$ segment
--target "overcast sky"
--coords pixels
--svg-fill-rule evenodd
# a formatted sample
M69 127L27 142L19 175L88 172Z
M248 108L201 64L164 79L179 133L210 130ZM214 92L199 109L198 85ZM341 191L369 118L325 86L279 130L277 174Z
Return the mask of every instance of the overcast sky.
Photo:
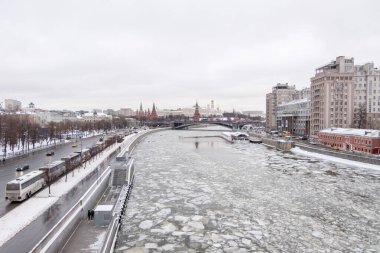
M70 109L74 110L99 108L103 109L138 108L141 101L145 108L150 107L154 101L159 108L191 107L197 100L201 106L206 106L212 98L223 110L265 110L265 94L271 91L271 87L280 82L295 85L299 89L310 86L310 80L316 68L333 60L340 55L354 57L356 65L371 61L380 64L380 0L343 0L295 1L287 0L265 1L178 0L166 1L153 0L63 1L10 1L0 0L0 103L6 98L19 99L25 107L29 102L34 102L38 108L51 109Z

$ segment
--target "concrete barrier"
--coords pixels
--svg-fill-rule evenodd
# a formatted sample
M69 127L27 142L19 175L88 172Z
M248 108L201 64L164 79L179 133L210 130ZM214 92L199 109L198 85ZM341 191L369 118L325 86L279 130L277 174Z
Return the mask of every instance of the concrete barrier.
M160 129L155 129L149 130L138 135L130 144L128 148L128 149L131 153L132 151L137 144L145 137L149 134L151 134L157 132L166 130L170 130L172 128L158 128Z
M168 129L156 129L145 132L128 142L123 143L94 169L86 178L93 176L96 173L102 173L99 177L91 186L83 196L65 215L40 241L32 250L31 253L44 252L60 252L82 219L86 219L87 215L87 210L93 209L104 192L107 188L109 183L109 179L111 175L111 170L109 166L105 169L106 164L112 159L123 149L133 150L131 149L148 134ZM107 234L106 243L103 248L103 252L109 252L109 249L113 248L119 226L119 222L120 217L115 217Z
M120 224L119 225L121 216L120 213L115 215L114 215L113 219L111 223L107 232L106 239L104 243L100 252L104 253L109 252L111 252L115 245L117 236L117 231L119 230ZM121 153L125 152L125 150L127 150L131 153L134 148L143 138L149 134L157 132L166 130L170 130L170 128L162 128L158 129L150 130L139 135L132 141L125 145L122 145L121 149ZM130 191L131 189L127 190Z
M294 142L292 141L279 140L275 139L266 138L262 138L262 143L267 146L275 148L281 150L286 151L290 151L290 149L294 148Z
M78 225L81 220L87 215L87 210L92 209L96 205L97 201L102 195L108 186L109 178L111 174L111 170L109 166L99 177L99 179L91 185L91 186L83 196L66 214L46 235L45 237L41 239L39 243L32 249L31 253L44 252L50 253L59 252L61 250Z
M296 146L306 151L313 152L326 155L332 156L355 161L366 163L377 165L380 165L380 159L374 157L370 157L365 155L360 155L347 153L340 151L332 151L316 147L309 146L300 144L296 144Z
M120 224L120 217L116 217L118 218L113 219L113 221L109 230L108 229L107 237L104 244L103 243L103 247L100 252L103 253L107 253L111 252L115 245L117 236L117 231L119 230Z

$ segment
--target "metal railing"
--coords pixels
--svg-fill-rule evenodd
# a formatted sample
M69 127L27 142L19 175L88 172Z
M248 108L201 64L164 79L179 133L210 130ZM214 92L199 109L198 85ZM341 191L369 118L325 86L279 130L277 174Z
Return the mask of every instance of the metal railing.
M102 183L107 180L111 173L109 165L107 168L91 186L86 192L80 200L69 210L51 230L44 236L30 252L34 253L39 252L55 252L50 248L54 248L54 244L58 239L64 231L70 224L74 229L80 221L85 206L86 206L95 193L97 188L99 188ZM98 169L99 165L96 169Z

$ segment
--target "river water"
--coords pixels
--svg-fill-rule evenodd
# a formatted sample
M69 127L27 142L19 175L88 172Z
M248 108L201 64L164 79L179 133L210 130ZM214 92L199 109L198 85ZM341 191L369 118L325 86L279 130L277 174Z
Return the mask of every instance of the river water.
M243 141L232 144L227 143L221 138L214 137L218 132L184 131L165 131L150 135L140 143L134 153L136 172L134 186L117 240L115 252L365 252L380 252L380 171L345 166L326 161L271 149L259 144L253 144Z

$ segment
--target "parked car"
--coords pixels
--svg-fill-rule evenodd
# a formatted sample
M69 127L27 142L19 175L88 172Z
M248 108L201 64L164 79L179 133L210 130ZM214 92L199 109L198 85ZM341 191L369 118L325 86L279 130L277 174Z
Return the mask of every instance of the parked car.
M16 170L17 171L23 171L29 169L29 165L27 164L25 164L25 165L17 167Z
M46 156L53 156L54 155L54 151L50 151L46 153Z
M308 139L307 136L301 136L300 135L299 140L307 140Z
M73 144L72 145L73 148L77 147L77 144L75 143Z

